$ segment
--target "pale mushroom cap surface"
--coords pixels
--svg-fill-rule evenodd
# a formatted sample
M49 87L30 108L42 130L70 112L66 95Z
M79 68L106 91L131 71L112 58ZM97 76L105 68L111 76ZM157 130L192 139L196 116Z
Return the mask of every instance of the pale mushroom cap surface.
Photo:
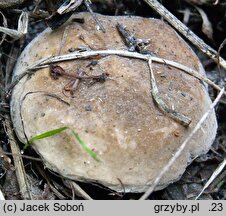
M186 128L161 112L155 104L150 92L149 68L147 62L141 60L126 58L114 55L100 58L97 65L87 68L92 59L75 60L57 63L69 73L74 74L81 69L89 75L96 75L105 72L109 74L109 79L102 83L98 82L91 85L87 82L81 82L73 98L62 93L63 88L71 80L63 77L56 80L52 79L49 74L49 68L38 70L29 78L25 77L14 88L11 101L11 115L17 135L21 141L26 142L21 121L22 116L25 133L28 138L61 127L68 126L78 133L80 137L98 156L100 161L95 161L79 144L69 129L54 136L33 142L32 146L42 157L49 168L71 179L87 182L97 182L118 191L123 191L122 182L127 192L138 192L145 191L154 180L160 171L168 162L206 111L211 103L210 99L203 83L179 70L162 64L152 64L161 96L170 107L188 116L193 120L190 126ZM155 52L157 56L183 64L204 74L202 66L195 54L170 26L159 20L137 17L114 17L97 15L106 30L105 34L97 30L95 22L88 13L76 14L76 17L84 17L86 23L82 24L70 21L65 25L54 31L47 29L37 37L26 47L18 61L14 71L14 77L22 73L29 66L45 57L56 55L69 53L68 49L89 46L92 50L113 49L127 49L116 28L118 22L126 26L136 37L151 40L148 50ZM183 153L161 180L157 190L180 178L189 162L199 155L207 152L215 138L217 126L215 114L213 111L203 126L193 138ZM70 106L53 97L46 95L46 93L54 94L68 102ZM65 41L62 47L62 37Z

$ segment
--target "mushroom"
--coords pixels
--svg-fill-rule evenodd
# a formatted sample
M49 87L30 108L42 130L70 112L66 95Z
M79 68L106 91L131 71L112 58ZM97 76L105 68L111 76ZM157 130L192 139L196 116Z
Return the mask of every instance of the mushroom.
M138 59L122 57L117 55L107 55L102 57L88 58L58 62L51 66L61 70L71 76L61 76L54 80L50 75L50 68L38 69L33 75L22 78L13 90L11 100L11 114L16 134L22 142L26 144L25 133L28 139L35 136L57 128L66 127L72 128L92 151L97 154L99 161L93 159L68 130L47 138L34 141L31 146L39 153L47 167L67 178L78 181L99 183L117 191L136 192L143 192L151 185L160 171L168 162L208 108L211 102L205 85L194 77L185 73L181 70L164 64L153 63L153 69L161 97L168 106L191 118L191 123L187 128L163 113L156 105L151 95L150 86L149 68L147 62ZM45 57L67 54L75 50L83 48L95 50L128 50L116 27L119 22L136 37L151 40L146 50L159 57L177 62L195 70L204 76L204 71L197 57L191 49L177 34L172 28L161 20L137 17L97 16L106 29L106 33L97 30L95 22L88 13L80 13L71 18L66 24L53 31L49 28L39 35L25 48L18 61L14 70L14 80L29 67ZM171 168L162 178L156 190L161 189L180 178L189 163L198 156L207 152L215 138L217 126L215 113L212 112L201 129L195 135L181 155ZM96 82L91 77L97 77L101 74L108 74L104 82ZM76 86L72 96L65 91L65 88L72 84ZM85 23L79 23L72 21L76 18L84 18ZM76 79L74 74L79 74L80 78ZM89 77L85 80L80 77Z

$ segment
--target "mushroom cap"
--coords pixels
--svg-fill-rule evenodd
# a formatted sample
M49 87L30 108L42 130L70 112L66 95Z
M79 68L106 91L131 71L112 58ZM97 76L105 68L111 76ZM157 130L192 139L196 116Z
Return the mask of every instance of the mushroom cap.
M64 77L55 80L50 77L48 68L38 70L32 76L23 78L14 88L11 100L11 114L16 133L19 139L25 143L24 133L30 138L36 135L58 128L66 126L72 128L89 147L97 154L100 161L95 160L81 147L69 129L59 134L43 139L35 141L32 146L42 157L47 167L70 179L86 182L97 182L117 191L136 192L145 191L152 183L160 171L168 162L206 111L211 103L205 86L200 81L178 69L162 64L153 63L153 68L158 87L162 98L169 106L191 118L191 124L186 128L161 112L153 101L150 90L149 68L147 62L140 60L111 55L99 59L98 64L92 67L88 66L93 59L82 59L57 63L69 73L75 74L79 71L83 71L89 75L97 75L105 72L109 74L109 79L102 83L98 82L91 84L87 81L81 81L79 86L73 98L62 93L64 86L71 80ZM14 71L14 79L31 65L45 57L69 53L69 49L89 46L92 50L107 49L127 49L115 26L118 22L123 25L137 37L151 40L148 50L156 53L157 56L183 64L204 74L204 71L197 57L189 47L170 26L160 20L137 17L97 16L106 29L106 33L97 30L95 21L88 13L82 13L74 16L86 19L84 24L73 22L72 19L58 29L53 31L48 28L34 39L24 50L19 59ZM207 152L215 138L217 126L214 110L209 116L202 128L197 132L181 155L171 168L162 178L156 190L160 189L179 179L189 162L199 155ZM68 107L65 103L49 94L54 94L70 104Z

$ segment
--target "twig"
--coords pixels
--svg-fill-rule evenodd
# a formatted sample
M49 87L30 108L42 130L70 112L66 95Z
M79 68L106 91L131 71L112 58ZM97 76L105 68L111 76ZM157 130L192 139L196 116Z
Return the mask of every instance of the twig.
M119 23L117 23L116 27L120 35L124 41L127 46L128 46L130 52L131 50L132 52L136 50L137 42L135 37L127 30L125 26L124 26Z
M225 182L226 174L226 169L224 169L219 176L217 176L214 182L212 182L209 188L208 192L210 192L210 193L219 191L219 189L220 189L222 185L222 184L220 183Z
M54 79L58 79L61 76L69 77L70 78L84 80L90 80L102 82L106 81L106 80L109 75L108 73L103 73L99 75L93 75L87 76L89 75L83 75L83 72L79 72L76 74L71 74L65 71L61 66L57 65L50 65L50 74Z
M4 96L7 98L9 97L13 88L17 85L19 81L27 75L30 75L34 73L34 71L32 71L28 69L29 70L27 70L23 73L15 77L13 82L6 87L5 92L6 95Z
M88 10L97 24L98 26L101 30L101 31L105 33L106 31L104 27L99 20L96 15L93 11L90 5L91 3L91 1L89 0L84 0L84 4L85 4Z
M76 195L85 199L86 200L93 200L79 185L75 182L70 180L66 180L66 183L70 184L72 188L72 189L75 193Z
M24 100L30 95L35 94L42 94L49 97L56 99L64 104L68 106L70 106L70 104L55 94L44 91L32 91L34 92L30 91L32 92L27 92L23 97L20 102L19 109L21 111L19 111L21 122L22 127L24 135L24 136L26 143L29 143L29 140L26 134L25 129L22 113L22 108Z
M18 29L16 30L3 27L0 26L0 32L2 32L7 35L8 35L14 39L15 40L17 40L24 36L27 32L28 26L28 13L26 12L22 12L19 18L18 25Z
M53 192L55 196L61 200L65 200L67 198L57 190L51 182L53 181L53 180L49 178L42 168L41 168L39 164L35 163L37 169L41 176L46 180L47 184L50 188L52 192Z
M8 152L4 152L5 155L8 155L17 156L31 160L42 162L43 160L39 158L36 158L31 156L20 154L15 155L15 154Z
M150 55L146 55L135 52L131 52L123 50L96 50L98 51L94 51L74 52L72 53L59 56L47 57L30 66L23 72L19 76L21 78L28 74L31 74L35 72L35 70L42 68L48 67L54 63L59 62L78 59L82 59L97 56L116 55L144 60L147 61L151 61L168 65L177 68L194 77L200 80L205 82L210 85L214 88L218 90L221 90L221 88L213 82L204 76L203 76L198 72L190 68L176 62L157 57ZM160 108L165 107L165 108L161 109L166 112L172 117L177 120L184 125L189 125L190 121L187 117L179 113L173 111L168 108L162 100L158 100L160 103L157 104L161 104ZM10 86L15 86L19 81L18 77L16 79ZM7 88L7 94L13 89L11 88ZM82 78L77 76L73 78L78 78ZM58 73L62 73L61 69ZM223 92L224 95L226 95L226 92ZM83 80L85 78L83 75ZM26 134L24 134L26 139ZM22 120L22 124L23 126L23 122ZM57 99L59 99L58 96ZM63 99L62 102L64 102Z
M202 19L202 31L212 42L214 41L213 38L213 28L211 23L208 17L204 11L204 10L196 6L194 6L199 13Z
M220 100L224 93L224 88L222 88L220 92L214 101L210 106L209 108L196 125L195 127L190 133L185 140L178 149L174 155L161 170L155 180L150 187L143 195L140 199L140 200L144 200L148 198L148 197L154 190L165 173L170 169L173 164L181 154L185 148L189 143L189 142L195 134L201 127L202 125L205 121L210 113L214 108Z
M190 125L191 121L192 120L183 114L169 108L165 102L162 99L159 93L159 92L154 75L152 67L152 59L150 58L148 62L150 73L151 92L152 95L154 100L161 111L172 118L177 121L181 124L187 127L188 126Z
M143 0L150 6L165 19L177 30L184 36L192 43L204 53L216 62L218 63L217 52L196 35L187 27L180 21L171 13L161 4L156 0ZM226 61L221 57L219 57L219 65L221 65L225 70L226 68Z
M6 86L10 83L12 75L12 72L14 67L17 60L17 58L20 52L19 48L15 47L15 46L13 43L10 51L9 56L6 63L5 76L5 86Z
M220 52L222 49L226 44L226 37L220 45L218 49L217 54L218 61L219 63L220 53Z
M0 11L1 16L2 16L3 21L3 25L6 29L8 25L7 24L7 20L2 12ZM2 38L0 42L0 44L1 46L4 41L5 41L6 35L4 32L2 36L1 35Z
M119 23L118 22L116 26L120 35L129 49L128 50L133 52L136 51L140 53L144 52L145 47L150 43L150 39L138 39L130 32L126 29L126 27Z
M99 20L96 15L93 11L90 5L91 3L91 1L89 0L70 0L69 4L66 0L60 7L59 9L58 7L57 13L61 15L64 14L72 12L78 8L82 3L84 3L86 7L91 14L93 18L97 24L98 26L101 30L101 31L105 33L106 31L104 27Z
M32 196L31 196L29 188L29 184L27 180L26 174L24 168L23 161L20 155L20 150L16 141L15 137L13 133L13 129L12 129L10 120L9 116L6 116L4 123L5 128L7 133L11 149L13 158L14 160L14 165L16 169L16 173L17 179L20 189L21 194L24 199L31 199Z
M210 178L206 183L201 191L195 199L196 200L200 197L205 190L214 180L220 173L224 168L226 165L226 158L225 158L222 163L220 163L218 167L211 176Z
M131 52L124 50L100 50L94 51L90 50L92 51L75 52L59 56L48 57L43 59L27 68L24 72L25 73L29 73L26 71L30 70L34 70L42 68L49 67L49 65L54 63L59 62L78 59L88 58L100 55L102 56L113 55L117 55L129 58L132 58L139 59L147 61L151 58L153 62L164 64L177 68L194 77L200 80L201 81L205 82L211 86L215 89L219 91L221 90L221 88L213 82L198 72L182 64L172 61L158 57L143 54L135 52ZM226 92L224 94L226 97ZM22 76L23 72L21 75Z
M61 55L61 53L67 39L68 32L67 34L68 30L68 27L70 26L66 26L64 29L64 30L61 41L60 46L58 53L58 55Z
M12 90L18 83L21 79L27 75L32 75L37 70L43 68L45 68L54 63L78 59L83 59L92 57L97 56L118 55L123 57L139 59L147 61L151 58L153 62L159 63L171 66L177 68L194 77L200 80L201 81L205 82L211 86L215 89L219 91L221 90L221 88L213 82L198 72L186 66L173 61L168 60L161 58L149 55L147 55L135 52L131 52L124 50L100 50L94 51L90 50L88 51L78 52L74 52L69 54L65 54L60 56L57 56L47 57L40 60L34 64L25 69L20 75L16 76L11 84L7 86L6 90L5 91L7 96L10 96L10 93ZM226 92L224 92L224 96L226 96Z

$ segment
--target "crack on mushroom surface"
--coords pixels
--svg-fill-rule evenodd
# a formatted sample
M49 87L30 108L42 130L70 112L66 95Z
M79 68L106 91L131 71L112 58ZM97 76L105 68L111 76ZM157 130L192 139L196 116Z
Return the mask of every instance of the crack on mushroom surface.
M97 182L117 191L123 191L121 180L127 192L143 192L149 187L146 183L150 184L173 155L189 133L193 129L200 118L208 108L211 102L205 86L197 79L184 73L178 69L162 64L153 63L153 68L160 93L165 102L175 109L184 113L192 118L192 123L187 129L162 113L153 102L150 91L149 70L147 62L139 60L112 55L98 60L97 66L87 67L93 59L81 59L56 63L73 75L80 69L89 75L97 75L105 72L109 74L109 79L102 83L98 82L93 85L81 82L73 97L67 97L61 92L69 80L62 78L55 80L51 79L48 68L38 70L28 80L25 76L14 88L11 100L11 113L14 126L18 137L21 141L25 143L19 112L19 104L26 93L34 91L43 91L56 94L71 105L67 106L56 99L47 97L42 94L36 94L30 95L23 101L21 113L26 134L29 138L38 134L57 128L67 126L74 129L90 148L96 152L101 161L97 162L80 146L69 132L65 131L52 137L36 141L31 145L42 157L47 167L69 178L85 182ZM20 74L27 66L31 65L44 57L56 55L59 51L63 32L67 25L67 37L61 50L61 54L69 53L69 50L89 46L92 50L109 49L127 49L116 29L116 25L119 21L138 38L146 38L151 40L150 45L147 49L151 52L156 52L157 56L183 64L204 74L204 70L195 54L170 26L159 20L137 17L114 17L98 15L99 19L106 29L106 33L96 31L95 23L90 15L86 13L74 15L86 19L84 24L69 21L58 29L53 31L47 29L33 40L25 49L21 55L14 70L14 77ZM179 179L186 167L195 157L208 151L216 134L217 124L215 115L213 111L203 126L203 130L199 130L183 153L168 172L164 176L156 189L160 189ZM89 106L89 111L84 110ZM79 39L83 35L83 40Z

